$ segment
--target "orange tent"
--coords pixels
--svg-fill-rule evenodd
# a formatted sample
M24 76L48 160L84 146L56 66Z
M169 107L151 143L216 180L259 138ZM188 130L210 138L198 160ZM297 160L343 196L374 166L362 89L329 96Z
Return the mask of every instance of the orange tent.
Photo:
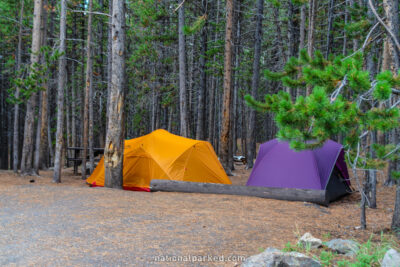
M190 139L175 135L163 130L159 129L147 135L137 138L129 140L125 140L123 166L123 185L124 189L133 190L150 191L150 183L152 179L162 179L193 182L211 183L232 184L227 176L215 153L213 148L209 142ZM87 183L93 186L104 186L105 175L104 164L104 159L103 157L92 174L87 180Z

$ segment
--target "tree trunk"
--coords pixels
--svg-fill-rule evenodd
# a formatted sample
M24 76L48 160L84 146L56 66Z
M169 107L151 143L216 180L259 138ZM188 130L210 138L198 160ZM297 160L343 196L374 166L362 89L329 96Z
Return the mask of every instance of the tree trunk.
M395 206L392 219L391 229L396 232L397 232L398 235L400 235L399 233L400 225L400 182L398 179L396 182L396 191ZM398 170L400 169L399 167Z
M287 35L288 47L287 51L286 60L287 62L291 57L295 56L295 21L297 18L294 13L294 5L292 1L288 1L288 11L287 18L288 16Z
M112 11L113 5L113 0L109 0L109 16L108 23L109 25L108 30L107 51L107 100L106 115L107 113L106 120L106 126L108 125L108 121L109 115L108 117L110 102L111 89L112 63L112 26L111 28L112 23L112 19L113 9Z
M200 81L198 99L198 116L197 120L196 139L199 140L205 140L205 116L206 108L205 97L207 82L206 68L207 44L207 22L203 28L201 34L201 53L199 61L200 77ZM202 0L203 12L205 15L207 11L206 8L207 0Z
M318 0L309 0L309 18L307 48L308 56L313 57L314 50L315 36L315 24L317 8ZM306 92L309 96L312 92L312 86L307 86Z
M47 123L46 117L47 117L47 92L41 91L39 93L39 104L38 119L36 133L35 149L34 160L34 169L37 174L39 174L39 170L41 166L42 159L41 155L42 147L44 146L42 136L42 127L45 127ZM47 46L47 9L44 7L47 6L47 0L45 0L43 4L44 4L42 12L41 32L41 36L42 40L41 39L42 46ZM47 90L49 82L45 81L42 86ZM45 61L44 55L42 55L42 65ZM45 110L46 114L42 114ZM45 75L48 76L47 72ZM46 140L46 138L43 139ZM48 77L47 78L48 81Z
M359 40L357 38L353 38L353 51L357 51L359 47ZM352 8L355 8L355 5L354 0L350 0L349 3Z
M366 218L366 199L365 192L361 194L361 200L360 207L361 211L360 220L361 227L362 229L366 229L367 225Z
M313 56L315 39L315 24L317 8L318 0L309 0L309 18L308 33L308 37L307 50L308 54L312 57Z
M301 7L300 14L300 25L299 29L300 33L299 48L299 54L301 50L304 49L305 45L305 33L306 15L306 6L304 3Z
M124 103L125 93L124 91L125 81L125 8L124 0L113 0L112 31L112 71L109 113L104 160L105 172L105 187L122 188L123 184L123 161L124 139Z
M233 155L229 155L229 140L231 137L231 123L230 112L232 97L232 59L233 51L232 47L233 41L233 27L234 7L233 0L226 0L226 20L225 43L224 70L223 95L223 109L221 125L220 148L220 154L221 162L224 168L228 175L231 175L231 170L229 167L229 157Z
M262 24L263 14L264 0L258 0L257 3L256 26L255 36L254 51L253 68L253 72L251 88L251 94L255 99L259 85L259 81L261 49L262 37ZM250 109L249 114L249 118L247 128L247 164L246 168L248 169L253 167L254 160L256 147L255 128L256 119L255 117L256 113L255 109Z
M398 16L399 10L398 1L394 0L383 0L383 7L385 12L386 18L386 22L388 27L396 37L399 36L399 20ZM385 65L384 69L390 69L396 75L400 65L400 61L396 47L396 45L388 33L385 42L385 48L384 59Z
M373 80L376 75L377 71L377 65L375 61L375 59L377 52L377 47L374 45L373 45L368 49L366 59L367 63L367 69L370 75L371 80ZM374 16L370 6L368 4L368 12L367 12L369 20L370 20L372 24L376 24L376 20Z
M49 159L49 165L53 165L54 163L54 152L52 142L51 129L50 125L51 126L50 114L49 113L47 118L48 122L47 132L48 144L48 148L50 161Z
M369 173L369 180L370 184L369 187L370 191L369 194L369 207L372 208L377 208L376 195L377 178L376 174L376 170L370 170ZM370 155L373 160L376 156L376 154L373 148L373 144L375 144L377 140L375 131L371 133L370 151Z
M40 145L41 147L40 139L41 127L42 121L41 123L42 114L41 116L42 106L42 91L39 91L38 94L38 103L37 125L35 139L35 143L34 148L35 146L34 152L33 165L34 173L38 174L39 175L40 152Z
M209 92L209 99L210 97L209 106L209 110L208 131L208 140L214 147L215 145L215 133L214 129L215 123L215 99L217 83L217 78L214 74L211 79L211 89ZM221 1L217 0L216 15L216 25L218 25L219 21L219 16L220 2ZM214 43L217 42L218 36L218 32L216 27L215 30ZM214 54L213 58L213 62L216 62L216 55Z
M14 106L14 114L13 137L13 170L16 174L18 172L19 158L19 105L17 102ZM16 70L18 75L21 68L22 43L22 25L24 13L24 0L20 0L20 6L19 27L18 40L17 52L16 65ZM19 96L19 89L17 86L15 96L18 100Z
M342 54L345 55L346 55L347 51L347 37L346 30L343 30L343 43ZM344 5L345 3L344 18L344 24L347 25L348 23L349 12L348 9L348 4L349 0L345 0Z
M295 188L280 188L264 187L250 186L232 185L208 183L189 182L166 180L155 180L157 179L151 181L150 187L153 192L157 191L172 192L198 193L215 194L220 194L237 195L258 197L265 198L278 199L280 200L309 202L316 203L321 205L328 206L329 203L326 197L326 190L299 189Z
M54 171L53 182L57 183L61 183L61 170L63 165L62 158L63 139L64 105L64 90L66 83L66 54L65 56L66 48L66 22L67 4L67 0L62 0L61 3L60 31L60 45L59 49L60 53L62 53L59 59L58 79L57 94L57 121L56 144L55 154Z
M83 144L82 163L82 167L81 171L83 180L86 179L86 164L88 148L89 123L89 106L92 100L90 98L92 87L92 44L91 46L92 38L92 18L93 0L89 0L88 28L87 43L86 54L87 52L86 73L85 94L84 103L84 107L83 130Z
M28 100L26 108L26 112L24 132L24 138L22 154L21 165L21 174L26 175L33 174L32 163L33 146L34 124L34 114L37 102L36 97L38 93L32 93ZM36 66L39 62L39 55L41 43L40 30L41 22L42 4L42 0L34 0L34 13L32 35L31 60L31 69L36 68Z
M76 114L76 108L75 104L76 98L76 79L74 78L75 70L75 62L72 62L71 65L71 77L72 75L71 84L71 127L72 143L72 147L76 147L77 145L77 139L76 134L77 136L76 126L76 122L75 118Z
M186 78L186 54L185 50L184 23L185 18L184 7L184 0L179 0L181 6L180 7L178 13L178 25L179 47L179 89L180 123L180 135L188 138L188 115L187 101Z
M334 7L335 1L333 0L329 0L328 17L328 24L327 37L326 48L326 52L325 56L327 59L331 51L333 39L332 29L333 27L333 22L334 16L333 18L334 11Z
M93 122L94 123L93 103L93 75L90 75L90 80L89 99L89 127L88 131L89 143L88 141L89 149L89 155L90 169L90 173L92 173L94 169L94 149L93 151L94 145L94 138L93 134L94 128Z

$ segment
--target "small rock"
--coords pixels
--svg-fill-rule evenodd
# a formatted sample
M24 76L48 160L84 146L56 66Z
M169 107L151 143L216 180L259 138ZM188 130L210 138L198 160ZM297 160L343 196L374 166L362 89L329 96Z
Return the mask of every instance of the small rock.
M312 249L318 248L322 246L322 241L319 239L314 237L308 232L307 232L299 239L298 243L302 245L305 248L309 247L308 246Z
M273 248L267 248L265 251L259 254L251 256L244 261L241 266L244 267L271 267L280 266L301 267L320 267L321 265L319 262L300 253L296 252L281 252L280 250Z
M389 249L386 253L382 261L381 267L399 267L400 265L400 253L393 249Z
M338 239L334 239L326 243L326 246L331 249L338 253L343 254L344 254L347 256L352 256L357 252L359 248L359 244L357 242L350 240Z

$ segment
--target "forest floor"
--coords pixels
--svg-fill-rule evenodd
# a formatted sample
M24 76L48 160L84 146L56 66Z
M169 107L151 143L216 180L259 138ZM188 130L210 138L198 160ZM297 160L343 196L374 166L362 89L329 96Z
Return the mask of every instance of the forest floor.
M126 265L143 266L188 265L188 257L195 261L189 266L234 266L241 261L239 257L246 257L258 253L267 247L283 248L287 242L295 243L299 236L307 232L325 241L334 238L352 239L364 242L373 234L375 239L379 240L381 231L387 232L390 226L394 202L395 188L382 187L383 177L379 177L378 196L378 209L367 209L368 230L364 231L356 228L359 224L359 195L355 193L331 204L328 208L308 203L283 201L241 196L178 193L156 192L152 193L125 191L103 188L90 188L80 178L72 174L72 169L64 169L61 185L52 183L52 171L42 171L40 177L20 177L9 171L0 171L0 265L45 266L85 266L96 265L107 266ZM234 184L245 184L250 172L237 163L235 174L231 179ZM198 256L224 257L224 263L206 258L198 258ZM173 255L184 262L165 262L162 260L174 260ZM35 183L30 183L29 179L35 179Z

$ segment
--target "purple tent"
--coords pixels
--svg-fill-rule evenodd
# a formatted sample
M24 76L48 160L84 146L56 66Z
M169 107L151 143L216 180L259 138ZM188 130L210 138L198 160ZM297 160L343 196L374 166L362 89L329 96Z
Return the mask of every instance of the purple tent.
M284 188L310 189L317 190L326 190L327 201L331 201L351 191L348 172L344 157L343 146L333 141L329 140L320 148L313 150L306 150L299 152L290 149L288 142L281 142L275 139L262 144L253 169L247 184L249 186Z

